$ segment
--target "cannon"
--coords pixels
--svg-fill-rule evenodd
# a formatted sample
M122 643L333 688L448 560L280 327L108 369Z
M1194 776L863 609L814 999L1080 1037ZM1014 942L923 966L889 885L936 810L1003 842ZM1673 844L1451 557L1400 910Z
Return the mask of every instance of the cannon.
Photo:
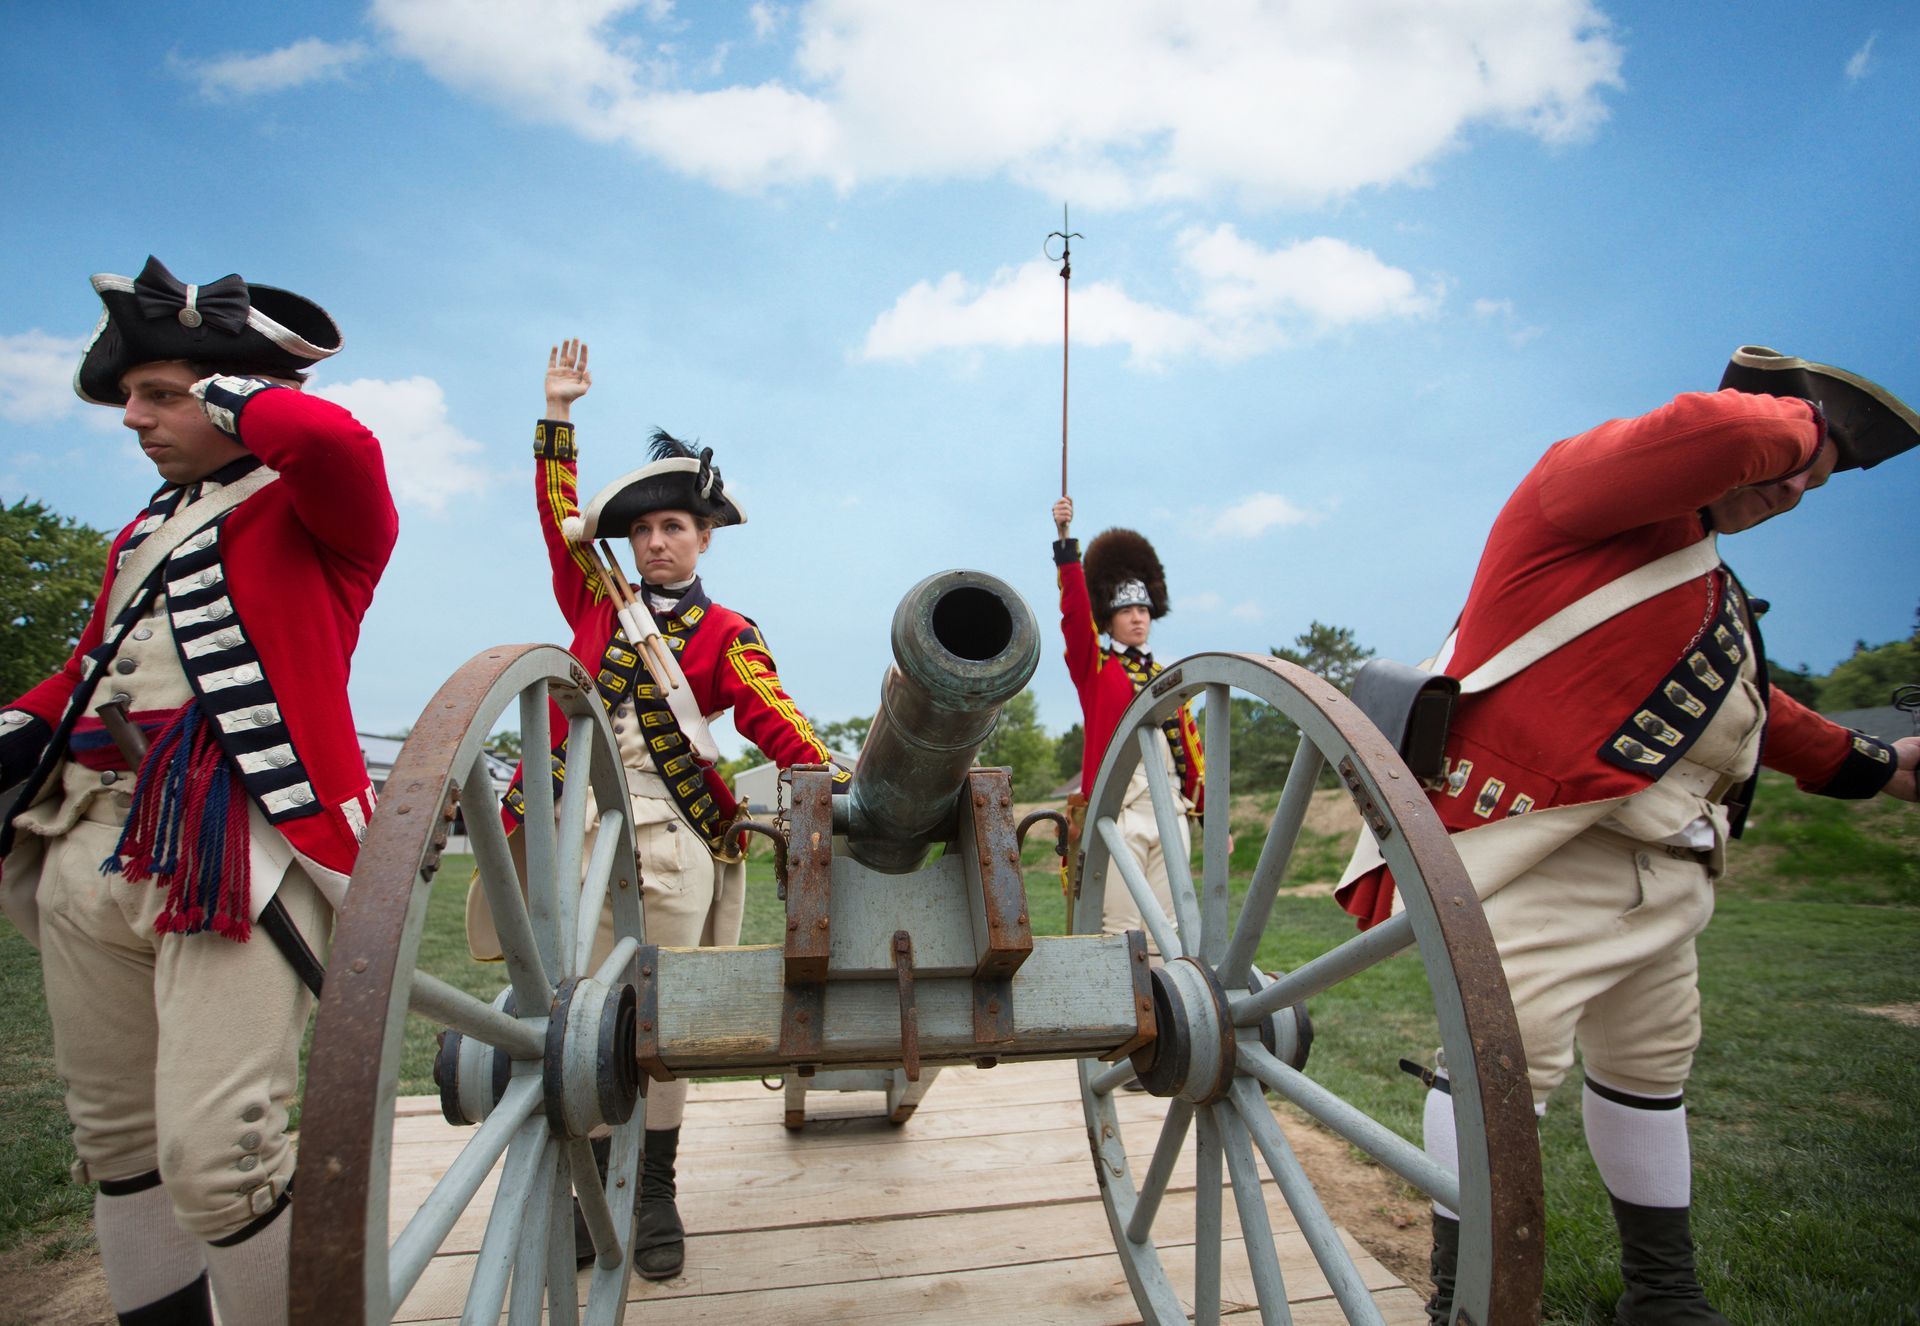
M618 1323L624 1315L631 1211L645 1082L694 1075L784 1076L790 1127L803 1121L806 1090L883 1086L892 1116L904 1120L941 1066L1052 1059L1077 1063L1092 1165L1119 1259L1144 1322L1219 1321L1223 1248L1241 1243L1263 1322L1290 1319L1260 1172L1264 1166L1292 1211L1346 1321L1379 1322L1380 1314L1264 1094L1275 1093L1463 1217L1455 1321L1480 1325L1538 1320L1543 1212L1538 1146L1516 1022L1479 904L1435 814L1390 743L1328 682L1270 657L1201 653L1170 667L1129 706L1095 781L1065 935L1033 934L1008 771L973 764L998 710L1032 676L1040 646L1032 612L1006 584L978 572L952 571L923 580L901 602L877 717L845 795L826 767L788 770L776 820L735 826L771 837L786 920L782 943L715 950L648 946L615 741L584 668L555 646L504 646L476 656L439 690L406 741L368 835L336 933L309 1066L290 1309L294 1322L393 1321L451 1229L483 1223L462 1320ZM1340 1045L1323 1032L1311 1048L1306 1003L1404 953L1423 965L1435 1021L1415 1034L1440 1046L1450 1070L1462 1172L1448 1175L1394 1129L1350 1104L1313 1069L1339 1063ZM1221 812L1232 804L1231 710L1236 695L1269 703L1301 729L1301 744L1244 889L1230 876L1227 814L1207 818L1194 871L1181 851L1168 853L1175 914L1160 914L1114 823L1142 755L1162 839L1177 843L1180 813L1154 741L1157 727L1183 705L1200 704L1207 737L1206 802ZM1254 961L1323 770L1337 777L1373 832L1406 900L1402 914L1283 972ZM503 944L506 986L490 998L418 969L420 928L456 811L463 813ZM410 1021L444 1029L437 1077L447 1118L474 1126L469 1141L403 1230L391 1231L393 1117L400 1049ZM569 727L557 805L548 779L528 779L524 873L508 849L480 745L516 704L524 751L548 746L550 698ZM1192 1272L1176 1276L1155 1245L1155 1219L1188 1157L1194 1177ZM1136 897L1152 934L1100 935L1100 885L1112 860ZM575 1275L574 1201L594 1236L594 1265ZM1223 1232L1223 1199L1230 1178L1240 1237ZM1118 1089L1137 1080L1144 1108L1116 1109ZM475 1198L496 1169L498 1197L486 1211ZM589 802L601 808L597 833L585 832ZM604 1172L589 1139L606 1136Z

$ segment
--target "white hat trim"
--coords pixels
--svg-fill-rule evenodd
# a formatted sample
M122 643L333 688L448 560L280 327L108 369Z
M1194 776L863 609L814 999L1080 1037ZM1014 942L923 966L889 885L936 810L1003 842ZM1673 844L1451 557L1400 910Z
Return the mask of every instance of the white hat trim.
M588 542L603 535L599 527L600 517L606 505L628 486L648 478L673 473L698 473L702 465L696 457L673 457L654 462L620 477L599 490L578 517L568 517L562 524L562 535L574 543ZM737 498L728 489L726 499L739 515L738 525L747 523L747 514ZM626 532L622 531L619 537L626 537Z

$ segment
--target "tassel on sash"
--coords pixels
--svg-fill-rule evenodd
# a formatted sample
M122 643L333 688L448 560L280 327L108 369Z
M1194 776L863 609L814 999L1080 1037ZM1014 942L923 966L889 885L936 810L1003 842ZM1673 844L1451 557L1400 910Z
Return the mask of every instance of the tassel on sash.
M244 943L251 933L248 803L197 700L188 703L155 739L143 763L125 827L113 854L101 865L102 874L121 873L132 882L150 879L169 890L165 906L155 923L156 933L194 934L209 930Z

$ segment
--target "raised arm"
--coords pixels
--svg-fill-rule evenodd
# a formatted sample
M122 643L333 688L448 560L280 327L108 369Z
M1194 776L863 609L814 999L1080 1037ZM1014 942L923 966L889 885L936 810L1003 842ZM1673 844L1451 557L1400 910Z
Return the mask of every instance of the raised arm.
M1661 408L1633 419L1614 420L1558 444L1547 453L1525 485L1535 489L1543 516L1573 537L1597 541L1628 530L1699 510L1734 490L1794 475L1814 460L1822 439L1822 425L1812 404L1802 399L1725 391L1683 394Z
M588 549L565 537L564 522L579 514L577 487L577 449L574 427L570 419L571 404L584 396L591 386L586 343L571 338L552 348L545 376L545 417L535 424L535 510L549 555L555 600L570 623L606 596Z
M331 556L373 581L382 573L397 537L398 521L388 484L379 441L345 407L265 378L214 376L193 385L210 420L278 473L299 522Z
M1053 505L1052 513L1057 535L1053 551L1060 597L1060 607L1067 668L1077 690L1084 688L1098 672L1100 661L1099 637L1081 563L1078 541L1068 536L1074 508L1071 499L1064 496Z

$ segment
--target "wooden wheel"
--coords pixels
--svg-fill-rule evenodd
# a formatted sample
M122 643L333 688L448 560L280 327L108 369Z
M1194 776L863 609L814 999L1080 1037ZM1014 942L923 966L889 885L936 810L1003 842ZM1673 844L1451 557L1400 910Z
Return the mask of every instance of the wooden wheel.
M1287 1293L1258 1172L1265 1162L1348 1321L1378 1324L1382 1316L1262 1093L1272 1090L1462 1217L1454 1322L1482 1326L1538 1321L1542 1275L1543 1194L1536 1125L1517 1025L1488 927L1461 863L1421 788L1389 743L1335 687L1304 670L1268 657L1202 653L1169 667L1126 711L1108 748L1088 808L1082 881L1073 917L1076 931L1098 931L1108 862L1115 859L1163 957L1153 976L1158 1038L1129 1062L1081 1061L1082 1093L1104 1202L1119 1254L1145 1322L1166 1325L1218 1322L1222 1308L1222 1169L1230 1178L1261 1322L1288 1322ZM1305 1069L1311 1026L1295 1009L1410 947L1425 967L1450 1080L1461 1166L1457 1180L1410 1141L1328 1089ZM1376 836L1405 900L1405 912L1272 979L1253 959L1323 768L1336 769ZM1227 840L1231 785L1230 703L1236 693L1266 702L1300 727L1301 742L1241 906L1230 904ZM1197 890L1181 832L1181 813L1156 742L1158 725L1197 696L1204 696L1207 816ZM1115 822L1143 753L1158 834L1164 846L1175 919L1169 925ZM1153 1238L1156 1217L1190 1140L1196 1151L1192 1277L1171 1277ZM1165 1105L1144 1128L1132 1104L1124 1131L1114 1091L1136 1076ZM1322 1036L1311 1052L1323 1064L1340 1051Z
M643 940L636 861L624 777L610 727L585 671L561 648L536 644L489 649L466 664L435 695L403 747L366 836L332 946L309 1067L292 1249L290 1318L299 1323L390 1322L495 1167L501 1175L473 1268L463 1321L531 1322L617 1324L623 1316L643 1122L635 1047L634 958ZM389 1228L392 1133L403 1029L410 1011L448 1029L436 1070L448 1119L479 1125L443 1177L397 1236ZM428 899L457 809L463 816L502 948L508 988L490 1004L416 968ZM507 707L517 705L521 741L535 775L545 770L552 699L568 726L568 752L558 807L549 777L526 778L525 879L514 862L482 747ZM575 1197L598 1252L584 1283L575 1273ZM588 966L603 909L611 907L613 952ZM602 814L589 851L586 830L589 791Z

